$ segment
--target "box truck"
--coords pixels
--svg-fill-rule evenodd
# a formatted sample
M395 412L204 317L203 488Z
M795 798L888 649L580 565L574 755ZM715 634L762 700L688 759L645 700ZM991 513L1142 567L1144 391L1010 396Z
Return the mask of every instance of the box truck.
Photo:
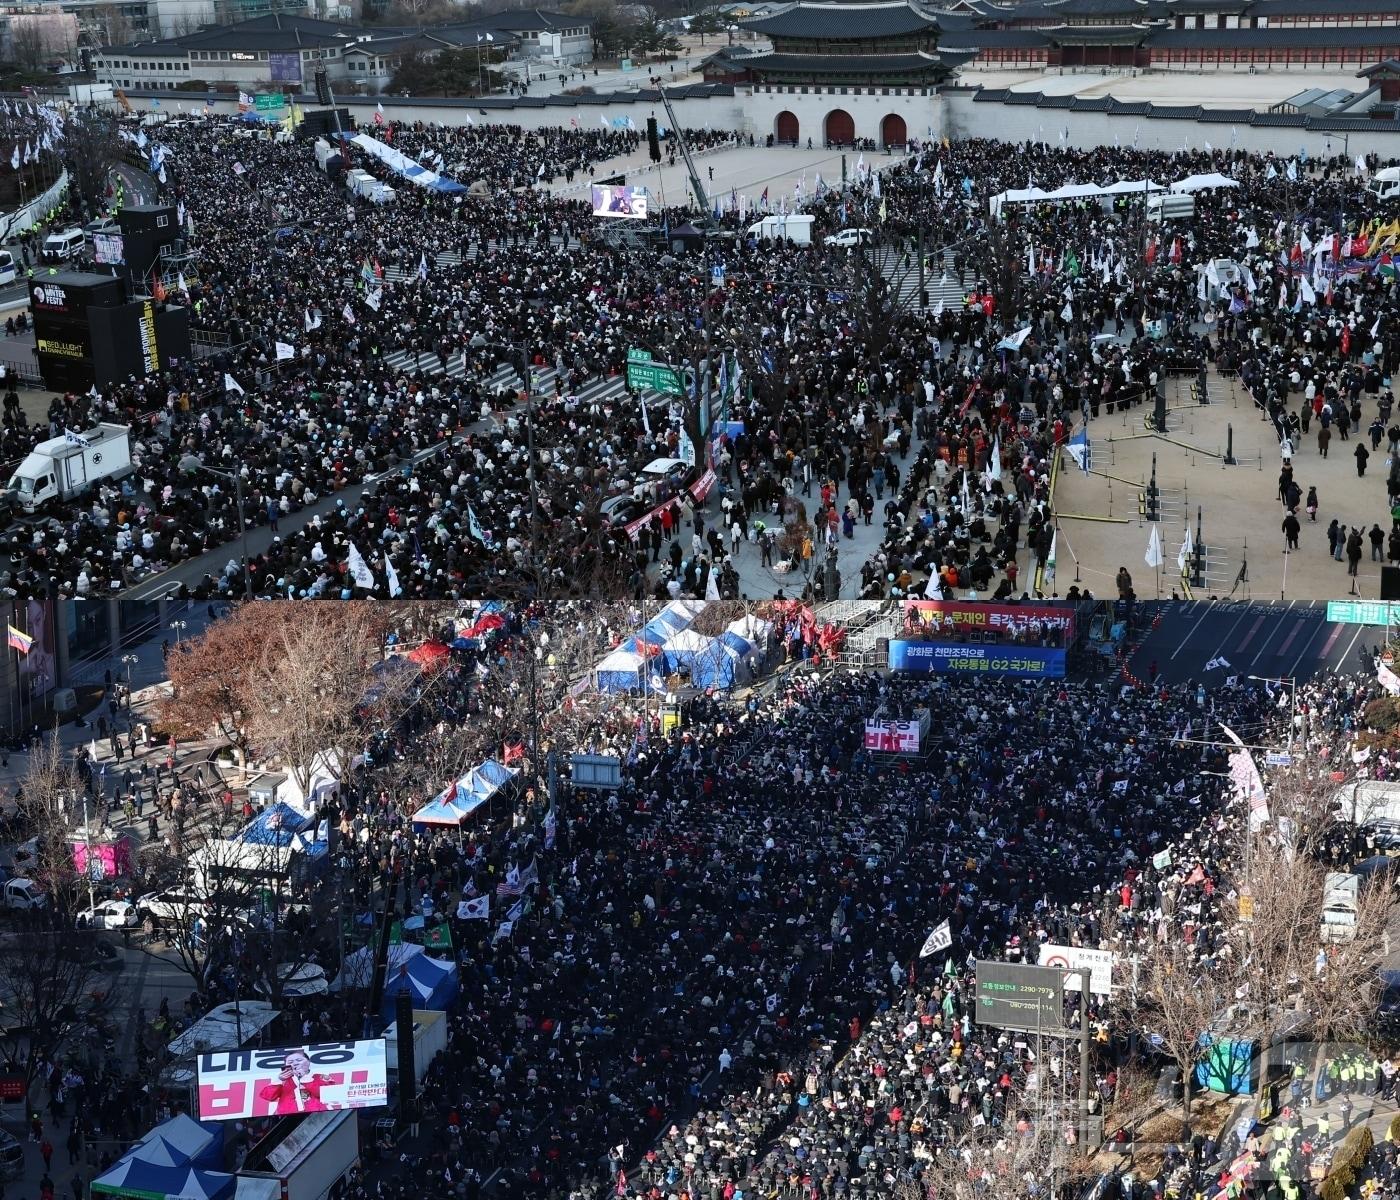
M49 502L67 500L79 495L101 481L121 479L132 472L129 426L102 423L94 428L81 432L66 431L64 435L39 443L21 463L10 479L7 490L15 506L30 514Z
M775 239L786 239L795 243L805 245L811 243L814 218L810 215L800 214L787 215L773 214L763 218L748 229L748 234L753 237Z
M1400 199L1400 167L1388 167L1377 171L1367 185L1367 189L1377 200L1393 202Z

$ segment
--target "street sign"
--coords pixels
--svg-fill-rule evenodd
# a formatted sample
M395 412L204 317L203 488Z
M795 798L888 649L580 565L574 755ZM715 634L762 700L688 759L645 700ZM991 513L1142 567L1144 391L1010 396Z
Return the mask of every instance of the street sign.
M628 352L628 363L648 363L654 360L651 352L644 349L634 348L630 348Z
M1265 757L1266 766L1291 766L1293 762L1293 758L1291 754L1284 752L1268 752Z
M259 93L254 95L254 107L257 112L269 112L282 110L285 106L285 98L283 94L279 93Z
M627 368L627 382L629 387L636 389L647 389L660 393L672 395L684 395L685 391L680 372L668 365L641 361L632 361L629 356Z
M1329 622L1385 626L1392 624L1400 624L1400 604L1393 602L1357 600L1359 601L1329 601L1327 605L1326 618Z
M1064 1033L1063 1002L1065 971L1057 968L978 960L976 971L975 1017L979 1024L1015 1031L1059 1036Z

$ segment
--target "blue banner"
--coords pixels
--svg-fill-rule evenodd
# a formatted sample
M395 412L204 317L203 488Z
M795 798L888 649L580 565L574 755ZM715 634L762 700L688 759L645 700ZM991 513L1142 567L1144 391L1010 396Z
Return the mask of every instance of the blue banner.
M1060 648L1006 644L986 644L917 640L892 640L889 645L888 664L890 670L912 673L934 673L956 675L992 674L1020 678L1064 678L1066 651Z

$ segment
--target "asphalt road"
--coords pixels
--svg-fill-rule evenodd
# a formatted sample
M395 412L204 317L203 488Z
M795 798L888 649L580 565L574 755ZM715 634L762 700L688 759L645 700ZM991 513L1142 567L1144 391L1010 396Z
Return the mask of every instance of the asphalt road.
M1307 680L1319 675L1370 670L1369 648L1385 640L1382 627L1342 624L1326 620L1326 602L1302 601L1285 602L1227 601L1151 602L1147 607L1162 618L1129 659L1129 669L1137 678L1147 680L1153 662L1166 682L1202 681L1208 686L1233 674Z

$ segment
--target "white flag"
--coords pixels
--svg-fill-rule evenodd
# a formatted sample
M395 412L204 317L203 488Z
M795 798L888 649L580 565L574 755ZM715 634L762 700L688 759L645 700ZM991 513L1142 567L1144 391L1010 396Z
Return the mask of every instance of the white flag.
M1163 548L1159 531L1157 526L1154 522L1151 530L1148 547L1145 556L1145 561L1150 568L1160 568L1164 562Z
M241 395L245 394L245 390L236 380L232 375L226 372L224 375L224 387L226 392L235 392Z
M1194 549L1192 534L1188 524L1185 530L1185 536L1179 551L1177 562L1179 568L1184 574Z
M276 357L277 361L288 360L294 358L295 352L293 346L284 342L278 341L275 344Z
M385 561L386 580L390 599L395 598L402 594L402 588L395 568L390 557L386 553Z
M996 350L1003 350L1018 351L1030 333L1032 326L1026 326L1015 333L1005 337L997 343Z
M372 590L375 586L375 577L355 545L352 541L348 547L347 564L351 576L355 584L368 590Z
M949 920L945 920L933 929L924 942L920 952L920 958L925 958L939 951L950 948L952 943L952 937Z
M457 916L459 920L488 919L490 914L490 894L460 901L457 908Z
M1356 169L1359 174L1365 174L1368 170L1364 156L1358 155L1355 161Z
M355 315L348 301L346 301L342 311L342 316L346 323L352 325L356 324Z

